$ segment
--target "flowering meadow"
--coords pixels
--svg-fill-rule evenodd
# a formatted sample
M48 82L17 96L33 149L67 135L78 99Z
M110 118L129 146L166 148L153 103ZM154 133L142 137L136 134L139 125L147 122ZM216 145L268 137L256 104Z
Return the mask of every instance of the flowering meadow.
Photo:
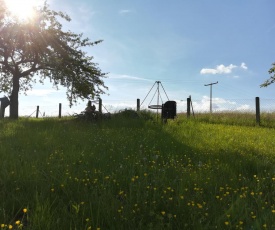
M169 120L164 126L159 121L117 116L109 120L97 122L81 122L70 118L56 119L20 119L16 121L5 119L0 120L0 229L75 229L79 230L134 229L275 229L275 130L270 128L220 124L212 124L184 119Z

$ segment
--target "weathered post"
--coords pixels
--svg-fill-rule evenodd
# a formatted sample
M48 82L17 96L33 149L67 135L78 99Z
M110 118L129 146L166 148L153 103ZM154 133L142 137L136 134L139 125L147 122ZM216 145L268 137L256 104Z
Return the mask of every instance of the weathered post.
M258 97L256 97L256 124L259 125L260 125L260 98Z
M59 102L59 118L61 118L62 106L61 102L60 104Z
M2 110L2 104L0 100L0 119L3 118L4 118L4 114Z
M140 99L137 99L137 111L140 111Z
M99 113L102 113L102 100L103 99L99 98Z
M9 104L10 106L10 102L8 98L6 97L2 97L4 98L0 98L0 118L4 118L5 113L5 109Z
M37 106L36 113L36 118L38 118L39 114L39 106Z
M187 98L187 118L190 118L190 110L191 98L189 98L191 97Z

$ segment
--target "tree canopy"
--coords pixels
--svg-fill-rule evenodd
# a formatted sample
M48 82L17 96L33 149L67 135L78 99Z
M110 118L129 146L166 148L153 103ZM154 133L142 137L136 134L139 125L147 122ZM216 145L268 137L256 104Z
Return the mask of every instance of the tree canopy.
M273 76L272 76L262 84L261 83L261 87L265 87L269 86L269 85L274 83L275 81L275 63L273 63L271 68L270 68L268 72L270 73L268 74L273 74Z
M93 46L103 41L102 40L91 42L89 38L83 38L83 34L77 34L70 31L64 31L60 20L71 21L70 17L64 13L51 10L47 4L35 9L35 14L33 18L29 20L21 21L11 15L6 6L4 0L0 0L0 91L7 93L10 99L10 116L13 118L18 118L18 96L20 91L25 92L31 89L37 78L42 83L47 77L57 89L59 85L67 87L67 98L71 106L78 99L90 99L97 95L103 94L107 88L104 84L103 80L106 74L101 71L97 64L93 62L93 57L84 52L82 48Z

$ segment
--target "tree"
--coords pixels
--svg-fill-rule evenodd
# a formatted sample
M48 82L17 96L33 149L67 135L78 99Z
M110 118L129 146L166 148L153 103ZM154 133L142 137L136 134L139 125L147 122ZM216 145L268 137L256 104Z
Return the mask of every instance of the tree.
M271 68L270 68L268 72L270 73L268 74L273 74L273 76L272 76L262 84L259 86L264 87L270 86L269 85L274 83L275 81L275 63L273 63Z
M83 34L76 34L70 31L63 31L62 26L58 19L64 20L70 22L69 16L61 12L50 10L47 4L35 9L35 17L30 20L21 21L16 18L12 18L6 6L4 0L0 0L0 91L8 93L10 100L10 118L18 118L18 98L20 90L25 92L31 88L37 78L42 84L47 77L57 89L59 85L63 86L67 88L66 94L70 104L76 103L78 99L92 99L96 95L104 94L107 87L104 85L103 78L107 76L99 68L97 64L93 62L93 57L88 55L82 50L83 48L93 46L103 41L101 40L92 42L87 38L83 38Z

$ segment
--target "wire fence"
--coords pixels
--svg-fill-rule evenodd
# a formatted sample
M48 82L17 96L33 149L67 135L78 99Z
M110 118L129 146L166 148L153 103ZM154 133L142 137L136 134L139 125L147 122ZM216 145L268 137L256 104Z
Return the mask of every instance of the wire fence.
M222 99L216 98L212 100L212 112L215 113L227 112L246 113L255 113L256 111L256 102L255 98L251 99ZM192 100L192 104L194 112L200 113L202 112L207 113L205 112L210 112L211 108L210 107L211 101L207 98L203 98L202 100L198 101L199 100L193 101ZM260 112L263 113L271 113L275 112L275 99L266 99L260 98L260 104L259 102Z
M255 113L256 107L255 98L247 99L235 99L213 98L212 101L212 113L221 113L225 112L240 113ZM60 113L60 106L58 102L57 104L45 105L41 104L38 109L38 105L29 105L19 106L19 117L36 117L38 113L38 117L58 117ZM124 100L126 101L118 100L103 100L102 105L102 113L115 113L125 109L130 110L137 110L137 100ZM191 100L191 112L195 114L200 113L209 113L210 111L211 99L205 96L200 100ZM70 107L66 104L62 104L61 111L61 116L71 116L76 113L79 114L80 112L85 110L86 103L85 103ZM275 99L270 99L260 98L260 113L275 113ZM175 100L177 104L177 113L183 114L187 112L187 99L185 100ZM152 112L156 112L156 109L149 109L149 104L143 103L140 108L140 110L151 110ZM7 107L5 113L5 117L9 116L9 107ZM97 108L98 110L98 102L94 102Z

